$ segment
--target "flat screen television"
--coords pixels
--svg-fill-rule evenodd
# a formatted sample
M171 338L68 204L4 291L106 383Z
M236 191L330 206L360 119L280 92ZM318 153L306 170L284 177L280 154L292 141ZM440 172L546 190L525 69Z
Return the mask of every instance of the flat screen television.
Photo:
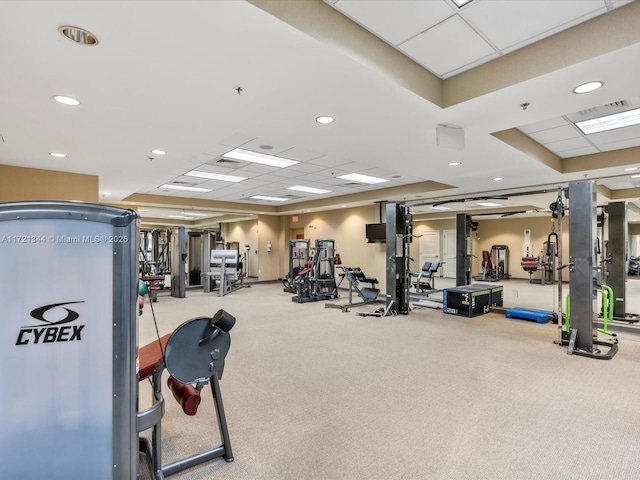
M366 224L365 229L366 243L386 243L386 223L376 223L374 224Z

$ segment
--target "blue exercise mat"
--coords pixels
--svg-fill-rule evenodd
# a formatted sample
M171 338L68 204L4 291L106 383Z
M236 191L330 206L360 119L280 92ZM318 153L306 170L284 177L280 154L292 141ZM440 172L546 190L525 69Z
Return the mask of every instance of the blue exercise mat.
M505 318L515 318L529 320L534 321L540 324L544 324L548 323L550 319L553 315L553 311L540 310L521 307L514 307L506 310Z

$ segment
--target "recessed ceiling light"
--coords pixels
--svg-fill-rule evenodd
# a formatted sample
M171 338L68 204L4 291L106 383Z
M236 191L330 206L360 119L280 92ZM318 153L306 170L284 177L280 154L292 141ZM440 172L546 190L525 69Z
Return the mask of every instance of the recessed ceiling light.
M578 86L573 89L573 93L578 94L582 94L591 92L596 90L600 88L605 84L601 81L591 81L593 82L588 82Z
M458 7L459 8L461 8L469 3L474 0L453 0L454 2Z
M451 210L451 208L443 206L431 206L430 208L435 210L439 210L443 211L447 210Z
M81 45L86 46L95 46L99 44L97 37L90 32L81 28L70 26L62 26L58 28L60 34L69 40Z
M110 196L113 194L110 192L103 192L102 195L105 196Z
M217 180L237 183L241 181L246 180L246 177L234 176L207 172L192 170L184 174L185 176L189 176Z
M318 194L328 193L332 192L329 190L298 185L296 185L291 187L287 187L287 189L292 190Z
M222 157L228 158L271 166L282 168L288 167L299 163L301 162L289 159L247 150L238 148L233 150L222 155Z
M167 215L167 218L179 219L190 220L195 220L195 218L184 215Z
M495 177L494 176L493 181L502 181L503 179L503 177Z
M633 174L635 175L631 175L631 178L640 178L640 174Z
M76 106L80 104L80 101L72 97L61 95L54 95L52 98L59 103L66 105Z
M625 171L633 171L638 170L638 167L628 167L623 170Z
M355 182L369 184L375 184L387 182L390 180L354 173L350 174L343 175L336 177L338 178Z
M53 157L62 158L66 158L67 155L63 153L50 152L49 155Z
M502 206L501 204L493 202L477 202L476 205L481 206L489 207L493 207Z
M260 200L273 201L287 201L288 199L286 198L269 196L257 195L249 197L252 199Z
M574 123L585 135L635 125L640 124L640 108L634 109L619 113L596 118Z
M178 185L169 184L165 184L159 187L161 189L178 190L182 191L201 192L209 192L212 190L210 189L203 188L197 187L193 187Z
M447 164L450 166L458 166L462 164L461 162L451 162Z
M157 149L153 149L152 151L151 149L151 153L158 155L165 155L166 153L166 151L161 150Z
M335 118L330 116L320 116L316 118L316 122L322 124L329 124L334 122L335 120Z

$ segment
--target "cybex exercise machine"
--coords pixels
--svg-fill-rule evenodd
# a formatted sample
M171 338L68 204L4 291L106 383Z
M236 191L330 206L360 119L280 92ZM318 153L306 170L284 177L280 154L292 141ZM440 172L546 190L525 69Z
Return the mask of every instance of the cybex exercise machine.
M297 289L295 284L295 280L303 269L307 268L311 265L306 264L310 262L309 253L309 240L296 239L298 240L289 240L289 268L288 273L283 280L283 291L289 293L296 293Z

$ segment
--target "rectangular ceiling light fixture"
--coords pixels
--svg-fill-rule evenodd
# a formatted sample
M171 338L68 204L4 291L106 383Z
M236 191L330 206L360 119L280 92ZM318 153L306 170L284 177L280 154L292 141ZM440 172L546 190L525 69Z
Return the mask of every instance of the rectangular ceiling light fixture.
M260 200L273 201L287 201L288 199L286 198L269 196L257 195L249 197L252 199Z
M355 173L345 175L340 176L336 177L338 178L355 182L369 184L377 184L387 182L390 180Z
M492 202L477 202L476 206L477 205L479 206L490 207L494 207L503 206L503 205L498 203Z
M458 6L456 7L461 8L466 5L470 3L474 0L453 0L453 2Z
M167 215L167 218L177 219L192 220L196 220L194 219L196 218L183 215Z
M291 187L287 187L287 189L292 190L305 192L310 193L319 194L330 193L331 191L329 190L317 188L298 185L296 185Z
M281 168L288 167L300 163L298 161L251 151L237 148L222 155L222 157L227 158L261 164Z
M640 124L640 109L634 109L628 111L574 123L585 135L586 135L615 129L635 125Z
M223 181L236 183L248 179L245 177L236 176L220 174L193 170L183 174L186 176L196 177Z
M439 206L435 205L437 206L432 206L430 207L431 209L443 211L452 210L451 208L443 206Z
M211 189L196 187L191 187L179 185L167 184L162 185L158 188L162 189L177 190L181 191L200 192L209 192L212 190Z

